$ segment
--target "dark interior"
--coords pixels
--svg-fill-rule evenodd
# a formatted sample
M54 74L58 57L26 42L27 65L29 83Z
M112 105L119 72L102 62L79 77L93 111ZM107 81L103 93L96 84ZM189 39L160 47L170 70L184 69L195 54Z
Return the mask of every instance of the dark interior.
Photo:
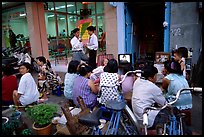
M163 25L165 13L164 11L165 9L165 3L163 2L135 2L131 3L127 3L128 10L130 11L131 17L136 27L135 32L136 30L136 35L138 36L138 40L140 47L140 53L141 57L145 57L144 56L148 58L154 59L156 50L157 51L163 51L164 47L164 30Z

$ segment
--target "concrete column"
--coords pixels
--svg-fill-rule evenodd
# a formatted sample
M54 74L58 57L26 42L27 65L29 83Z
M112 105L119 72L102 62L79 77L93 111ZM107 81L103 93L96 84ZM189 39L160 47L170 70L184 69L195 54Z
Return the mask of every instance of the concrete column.
M125 53L125 15L124 11L125 5L124 7L124 2L117 2L117 30L118 34L117 32L118 40L118 54L122 54ZM129 44L128 46L130 46Z
M109 2L104 2L104 11L105 23L106 39L106 53L109 54L113 54L115 59L117 60L118 56L118 37L117 33L118 35L117 28L117 19L116 8L110 5Z
M45 23L44 10L44 4L41 2L25 2L27 15L28 27L30 39L30 42L32 50L32 56L35 57L40 56L44 56L49 59L48 46L47 36Z

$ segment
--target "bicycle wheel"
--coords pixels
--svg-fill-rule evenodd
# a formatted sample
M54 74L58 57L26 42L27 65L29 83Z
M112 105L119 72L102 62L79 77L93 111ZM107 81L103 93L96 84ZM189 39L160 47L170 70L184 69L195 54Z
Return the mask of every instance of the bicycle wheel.
M133 115L134 115L127 105L126 104L126 108L122 111L121 119L120 120L120 124L123 129L121 130L124 131L120 134L133 135L138 135L140 134L138 130L138 124L136 120Z

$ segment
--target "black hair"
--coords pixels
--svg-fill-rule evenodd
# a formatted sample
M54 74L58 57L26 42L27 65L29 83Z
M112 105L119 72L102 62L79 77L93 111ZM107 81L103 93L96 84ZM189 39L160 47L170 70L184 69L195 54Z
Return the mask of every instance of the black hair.
M95 31L96 29L96 27L92 26L87 27L87 30L90 31Z
M46 58L44 56L40 56L35 58L41 62L43 62L43 64L44 64L48 63L46 62Z
M83 63L79 65L78 73L82 76L85 76L87 73L92 72L92 68L86 64L84 63Z
M155 75L155 74L159 73L158 72L157 68L152 65L146 65L148 66L144 66L143 71L144 72L140 75L146 79L150 78L149 77L153 78Z
M77 28L76 28L73 30L72 31L74 34L81 29Z
M77 73L78 64L79 66L80 62L77 60L73 60L71 61L70 62L68 68L68 73Z
M26 62L25 62L21 64L20 63L19 67L24 66L29 70L30 73L31 69L31 64L30 64Z
M44 56L40 56L35 58L41 62L43 62L43 64L47 64L48 67L51 68L51 64L49 60L47 60Z
M182 57L187 58L188 56L188 49L185 47L179 47L178 50L179 53Z
M165 61L164 64L164 68L170 73L174 73L179 75L183 75L183 73L181 69L181 65L176 61Z
M10 66L4 66L3 68L2 66L2 72L5 74L3 75L9 76L14 74L14 68Z
M107 64L104 68L104 72L115 73L119 72L118 71L118 65L117 60L113 59L110 59Z
M133 71L133 69L132 65L126 65L128 66L124 67L124 74L123 72L124 76L128 71ZM130 73L126 76L131 76L133 74Z

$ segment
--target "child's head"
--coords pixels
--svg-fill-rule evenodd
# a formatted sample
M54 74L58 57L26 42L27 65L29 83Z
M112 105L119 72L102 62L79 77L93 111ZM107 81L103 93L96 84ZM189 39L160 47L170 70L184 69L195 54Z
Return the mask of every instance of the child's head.
M79 65L78 71L81 76L85 76L90 77L92 71L91 67L84 63L83 63Z
M143 73L140 75L143 77L147 80L151 81L151 82L155 83L157 79L157 75L156 75L158 72L157 68L152 65L146 65L143 69Z
M29 72L30 72L31 68L31 65L29 63L25 62L26 63L21 64L19 68L19 73L23 75Z
M167 74L172 73L182 75L183 73L181 70L181 66L178 62L174 61L168 61L164 62L164 70L166 73Z
M46 64L46 58L44 56L40 56L36 58L37 60L37 64L40 66L44 66L42 65Z
M109 59L108 58L104 58L102 62L102 66L106 66L108 63Z
M107 64L104 68L104 72L115 73L119 72L118 71L118 65L117 60L113 59L110 59Z
M79 37L80 33L80 29L78 28L74 28L76 29L72 30L73 34L77 37Z
M96 27L90 26L86 29L88 30L88 34L91 35L93 34L96 29Z
M77 73L77 70L80 63L78 60L74 60L70 61L68 68L68 73Z
M181 60L182 56L181 52L179 50L175 50L174 53L174 60L177 61Z

